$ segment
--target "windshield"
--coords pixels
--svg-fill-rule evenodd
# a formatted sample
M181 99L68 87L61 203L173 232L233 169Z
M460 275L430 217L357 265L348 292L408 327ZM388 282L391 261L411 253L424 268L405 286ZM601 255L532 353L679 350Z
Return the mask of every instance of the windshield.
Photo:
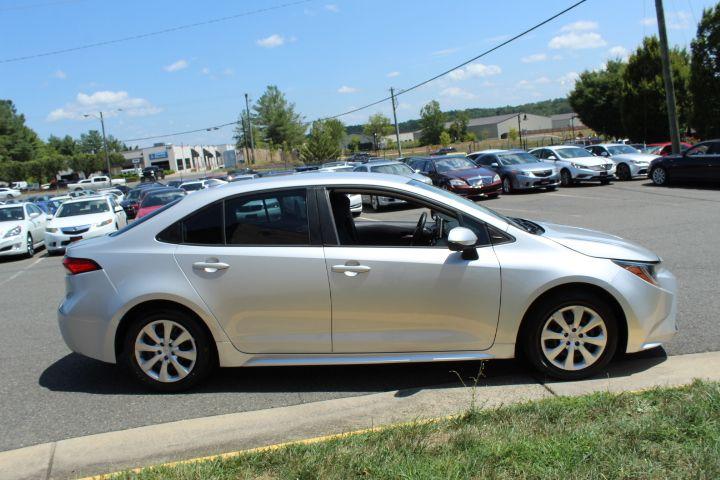
M454 157L456 158L449 158L435 161L435 165L438 172L442 173L447 171L464 169L477 168L475 164L465 158Z
M404 164L399 163L397 164L390 164L374 166L371 167L371 172L377 173L381 173L399 175L408 175L414 173L411 168Z
M24 210L22 206L16 207L9 207L0 209L0 222L24 220Z
M75 216L86 215L108 212L109 211L108 202L106 199L95 199L97 200L92 200L70 203L64 203L59 209L56 215L59 218Z
M594 155L583 148L575 147L566 148L556 149L555 152L561 158L572 158L589 157L593 157Z
M511 165L517 165L533 163L538 163L538 159L532 155L528 153L524 152L519 152L515 153L505 153L497 155L499 159L501 164L506 166Z
M627 145L620 145L616 146L608 146L607 149L611 155L628 154L633 154L640 153L638 150L631 146Z
M190 183L181 185L180 188L181 188L186 191L192 191L201 190L202 188L202 183L198 182L196 183Z
M185 196L185 192L181 191L172 191L168 192L160 192L148 194L143 201L141 207L145 208L148 207L152 207L161 206L171 202L184 196Z

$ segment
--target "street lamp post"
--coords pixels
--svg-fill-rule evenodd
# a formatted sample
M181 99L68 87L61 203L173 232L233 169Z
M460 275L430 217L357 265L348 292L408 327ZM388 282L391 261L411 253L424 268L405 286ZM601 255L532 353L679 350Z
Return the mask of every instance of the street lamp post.
M520 113L517 114L518 124L518 129L520 144L521 148L525 148L523 139L521 123ZM523 120L527 120L527 114L523 115Z
M108 176L112 175L111 174L111 167L110 163L108 150L106 136L103 112L99 110L99 118L91 114L84 114L83 116L87 118L92 117L100 120L103 140L103 146ZM122 109L117 109L116 111L122 111Z

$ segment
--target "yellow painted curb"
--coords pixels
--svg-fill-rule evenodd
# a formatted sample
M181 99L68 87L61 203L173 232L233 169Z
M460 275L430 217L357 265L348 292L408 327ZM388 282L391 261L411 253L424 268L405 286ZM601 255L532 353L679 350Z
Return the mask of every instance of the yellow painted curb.
M145 467L124 470L112 473L96 475L82 478L77 480L107 480L114 476L129 472L134 473L138 473L148 468L169 467L186 464L233 458L244 455L261 452L276 450L295 445L308 445L333 440L345 438L373 432L377 432L393 428L414 425L421 425L435 423L456 418L460 416L459 414L414 421L391 424L352 431L336 434L327 435L286 442L248 449L212 455L190 459L171 462Z

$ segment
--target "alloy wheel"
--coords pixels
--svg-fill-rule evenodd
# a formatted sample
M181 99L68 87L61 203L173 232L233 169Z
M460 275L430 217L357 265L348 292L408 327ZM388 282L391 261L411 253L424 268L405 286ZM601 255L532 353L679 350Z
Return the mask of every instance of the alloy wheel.
M156 320L143 327L137 335L134 345L135 360L142 371L150 378L165 383L177 382L187 377L194 368L197 358L197 349L195 340L187 329L179 323L169 320Z
M561 173L561 182L562 186L567 187L571 185L572 183L572 177L569 171L567 170L562 170Z
M371 206L374 211L378 211L380 208L379 201L377 196L372 196L371 199Z
M632 177L628 165L624 164L620 164L617 168L618 176L621 180L626 181L631 180Z
M30 234L28 234L26 241L26 252L29 257L33 257L35 252L34 247L34 243L32 238Z
M653 182L657 185L664 185L667 180L667 176L666 172L662 167L658 167L653 170L652 174L652 178Z
M606 323L598 313L588 307L579 305L574 305L558 309L548 318L544 325L540 335L541 351L546 360L557 368L566 371L576 371L583 370L593 365L599 360L606 348L608 335Z
M512 185L509 177L505 177L503 180L502 186L503 192L504 193L508 194L512 192Z

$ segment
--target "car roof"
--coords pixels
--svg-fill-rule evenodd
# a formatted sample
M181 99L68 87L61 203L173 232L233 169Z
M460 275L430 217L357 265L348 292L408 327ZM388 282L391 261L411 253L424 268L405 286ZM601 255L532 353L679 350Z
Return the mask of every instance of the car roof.
M68 201L63 202L63 204L76 203L83 202L91 200L102 200L109 201L109 197L105 196L95 195L88 195L86 196L73 198L66 200Z
M613 146L624 146L629 144L613 143L601 143L599 144L595 144L586 146L585 148L589 147L598 146L604 147Z
M484 150L483 150L472 152L468 155L479 155L496 153L508 151L509 150L503 149L486 149Z
M15 207L19 206L23 206L32 202L18 202L16 203L12 203L2 204L1 203L0 208Z
M376 166L395 165L399 164L406 165L403 163L398 161L392 160L382 160L384 161L380 161L368 162L368 163L363 165L363 166L367 166L369 168Z

